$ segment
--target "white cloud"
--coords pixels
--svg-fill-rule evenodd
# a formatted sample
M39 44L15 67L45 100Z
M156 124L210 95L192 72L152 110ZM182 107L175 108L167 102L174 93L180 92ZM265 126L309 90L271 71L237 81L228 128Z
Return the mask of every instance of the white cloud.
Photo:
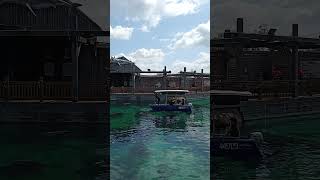
M201 69L203 69L204 73L209 73L210 71L210 53L204 52L200 52L198 56L195 60L189 61L188 62L184 60L177 60L173 62L171 70L175 73L177 73L183 70L183 69L185 66L188 72L193 71L201 72Z
M133 28L127 27L117 26L113 28L114 27L110 26L110 30L111 38L116 39L125 40L129 40L131 37L134 29Z
M139 29L143 32L150 32L150 30L148 26L144 25Z
M210 43L210 21L209 19L206 23L200 24L198 26L191 30L187 32L180 32L176 34L171 43L169 46L170 49L172 49L187 48L201 45L202 46L209 47Z
M169 54L163 52L161 49L147 49L143 48L127 54L121 53L115 56L117 57L124 56L137 65L141 70L145 70L149 69L154 70L163 70L164 66L164 57ZM193 71L201 72L201 69L203 69L205 74L210 72L210 53L208 52L200 52L197 58L193 60L185 61L187 60L175 60L171 65L167 66L167 69L172 71L172 73L177 73L183 70L184 67L186 67L188 72Z
M159 41L162 42L167 42L171 40L172 39L166 38L160 38Z
M168 16L176 16L192 14L197 12L200 5L200 1L198 0L167 0L165 1L166 3L164 7L164 14Z
M149 69L154 70L162 70L163 68L163 62L165 55L165 53L161 50L163 49L148 49L142 48L128 54L124 54L122 53L118 55L116 55L116 57L120 56L124 56L135 63L141 70L145 70Z
M139 59L150 60L155 60L157 61L162 60L165 55L162 51L161 49L149 49L141 48L143 49L139 49L132 53L130 53L130 56L132 56Z
M206 0L133 0L135 1L129 0L111 0L111 9L126 10L123 12L115 12L118 13L125 13L126 20L137 21L141 21L142 25L140 29L145 32L149 32L153 28L157 26L164 17L172 17L188 15L198 13L200 6L210 1Z

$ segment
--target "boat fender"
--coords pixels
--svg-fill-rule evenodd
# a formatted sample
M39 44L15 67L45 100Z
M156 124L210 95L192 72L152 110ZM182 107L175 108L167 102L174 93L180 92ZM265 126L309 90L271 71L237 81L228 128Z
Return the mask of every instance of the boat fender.
M250 134L250 138L254 139L258 146L259 145L260 146L262 144L264 140L263 135L261 132L254 132Z

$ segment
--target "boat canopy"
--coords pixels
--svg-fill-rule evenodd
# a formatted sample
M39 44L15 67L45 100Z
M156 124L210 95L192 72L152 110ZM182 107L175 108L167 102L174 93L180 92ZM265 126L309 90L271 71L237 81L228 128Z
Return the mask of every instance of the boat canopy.
M154 92L154 93L169 94L185 94L190 92L187 90L157 90L155 91Z
M253 94L251 92L247 91L239 91L223 90L211 90L210 93L212 95L230 96L252 96Z
M190 92L187 90L157 90L153 92L157 101L156 102L157 105L155 106L159 106L159 104L162 104L162 106L166 106L170 105L169 108L169 110L172 105L179 106L190 106L187 101L186 98L186 94ZM189 108L188 111L190 110Z

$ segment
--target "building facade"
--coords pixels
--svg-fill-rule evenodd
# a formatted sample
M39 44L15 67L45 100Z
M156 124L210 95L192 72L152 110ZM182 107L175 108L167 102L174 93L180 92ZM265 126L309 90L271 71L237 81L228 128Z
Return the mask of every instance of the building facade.
M98 42L98 37L106 37L110 36L108 31L103 30L83 12L79 8L82 4L75 4L68 0L62 1L55 1L47 0L43 1L31 0L27 2L12 0L0 1L0 41L1 55L2 59L0 69L0 78L2 86L0 92L1 98L22 99L36 99L40 96L45 99L69 99L78 100L79 98L92 99L98 98L102 99L106 97L106 91L108 79L108 72L109 42Z

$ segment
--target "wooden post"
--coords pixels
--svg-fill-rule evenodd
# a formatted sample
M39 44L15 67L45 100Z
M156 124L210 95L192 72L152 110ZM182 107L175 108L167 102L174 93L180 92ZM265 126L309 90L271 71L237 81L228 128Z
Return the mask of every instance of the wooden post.
M132 79L132 94L136 93L135 92L135 75L134 68L134 64L132 61L131 65L131 69Z
M136 89L135 78L135 74L134 72L132 76L133 86L132 93L134 94Z
M294 82L294 95L295 97L299 95L299 89L298 84L299 78L298 74L299 66L299 56L298 47L296 44L292 49L292 67L291 65L292 71L292 79ZM298 24L293 24L292 27L292 36L295 38L299 37L298 36Z
M201 89L202 93L204 90L204 86L203 73L203 69L201 69Z
M139 91L140 85L140 77L138 72L135 76L135 89L138 89Z
M163 75L163 89L167 89L167 81L166 83L167 79L167 75L166 66L164 66Z
M187 87L186 83L187 85L186 80L187 82L186 75L186 67L184 67L183 78L183 88L186 89L187 88L186 85Z
M5 85L6 93L6 99L8 102L10 95L10 88L9 75L6 77Z
M73 93L73 98L72 98L74 102L77 102L79 98L79 80L78 63L79 63L78 60L79 51L78 44L78 37L74 37L72 38L72 42L71 53L73 70L72 81L73 88L72 95Z
M295 97L299 96L299 90L298 83L299 79L298 74L298 68L299 60L298 49L296 46L293 50L293 72L294 88L294 95Z
M43 97L44 93L43 94L44 90L44 83L43 78L41 75L39 82L38 81L39 88L38 86L39 90L39 99L41 103L43 101Z

